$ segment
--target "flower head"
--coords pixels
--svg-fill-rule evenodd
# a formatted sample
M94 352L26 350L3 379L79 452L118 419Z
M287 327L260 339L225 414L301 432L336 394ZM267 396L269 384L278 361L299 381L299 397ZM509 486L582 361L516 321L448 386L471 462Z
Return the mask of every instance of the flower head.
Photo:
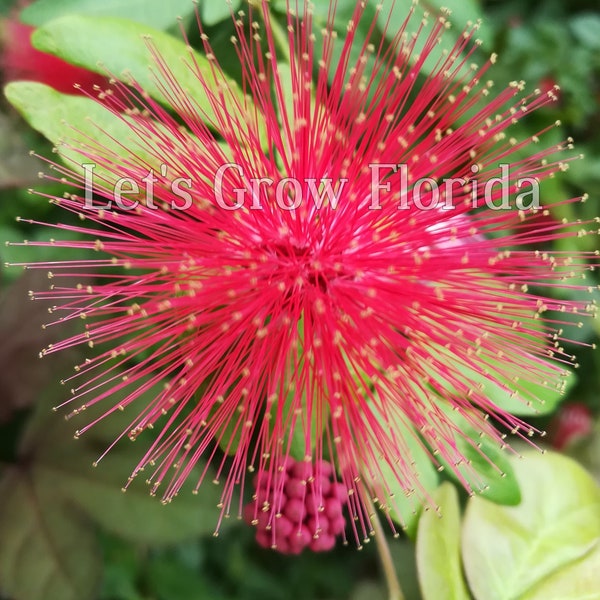
M356 56L355 27L368 18L359 2L342 41L335 33L332 20L322 29L315 26L307 3L301 19L289 11L284 29L270 19L267 1L236 18L237 35L232 40L242 68L244 97L228 81L203 35L208 69L190 55L186 60L206 98L191 97L149 40L155 75L173 110L168 111L140 89L118 86L108 97L110 109L130 133L131 150L123 157L89 137L74 148L106 172L129 178L131 194L117 202L110 181L102 176L93 189L102 200L90 203L79 189L52 202L81 216L83 224L56 226L89 236L89 241L52 243L99 252L98 259L36 265L53 270L53 290L35 296L54 297L62 320L86 317L85 331L44 351L52 352L84 343L97 350L77 368L69 404L104 405L106 417L120 408L131 414L130 438L153 426L157 436L133 473L142 471L167 502L173 499L201 457L209 458L223 484L222 514L241 513L241 506L231 506L235 486L250 488L248 471L258 471L273 507L285 494L281 478L291 458L315 469L312 490L323 507L331 485L342 485L356 539L370 532L370 505L374 500L403 523L392 488L421 500L428 495L412 456L425 451L436 466L450 468L469 489L463 440L478 452L477 433L502 445L505 431L527 438L535 431L487 396L486 384L510 391L524 405L540 402L545 390L561 386L569 356L564 352L562 312L587 315L589 303L552 298L553 287L579 286L593 256L545 252L543 244L584 231L586 225L548 221L534 184L562 169L570 142L539 150L533 139L513 140L510 125L554 98L554 91L525 94L521 82L494 93L484 75L495 59L473 66L475 27L461 33L455 48L425 72L424 67L447 24L445 17L425 19L417 36L407 34L407 23L387 42L370 22L369 40ZM61 287L62 274L93 274L97 282L92 286ZM165 386L150 402L139 406L140 396L159 382ZM84 188L84 177L61 168L77 188ZM330 462L336 467L324 477L320 465Z

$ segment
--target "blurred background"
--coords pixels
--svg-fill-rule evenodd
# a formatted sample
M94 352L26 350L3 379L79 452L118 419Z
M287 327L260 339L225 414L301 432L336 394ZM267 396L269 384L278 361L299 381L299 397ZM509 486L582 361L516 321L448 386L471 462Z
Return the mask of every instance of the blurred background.
M104 466L90 473L89 465L118 430L118 422L101 429L85 441L72 441L73 423L66 424L47 408L60 402L64 389L56 382L78 358L70 354L39 360L38 351L57 339L54 332L40 328L48 319L47 305L27 300L27 291L47 286L46 273L2 266L0 273L0 590L4 589L2 578L19 581L18 595L0 600L245 600L377 600L386 596L373 543L358 552L352 542L331 552L288 557L257 547L253 530L239 521L223 523L218 537L214 537L216 492L199 499L182 497L176 506L161 507L159 501L147 498L145 488L121 496L120 489L135 458L126 451L109 458ZM571 135L584 159L573 162L568 172L542 185L542 202L550 207L554 201L589 193L588 203L551 208L551 219L592 217L599 214L600 184L600 7L597 0L506 0L441 2L429 0L422 3L434 11L441 6L456 4L453 19L457 26L482 17L482 55L497 52L500 57L491 74L498 88L515 79L526 81L529 89L560 87L559 100L521 123L517 135L524 138L559 119L563 125L550 132L557 142ZM5 100L0 100L0 242L47 239L53 232L15 220L17 216L51 222L66 218L41 197L26 193L31 186L50 194L62 194L61 187L37 178L44 164L28 155L30 150L51 157L51 144L30 128ZM579 365L577 381L555 413L534 424L549 431L549 442L560 451L576 457L596 478L600 477L600 354L589 347L598 340L600 321L589 319L574 334ZM33 77L59 88L74 77L56 64L31 58L28 27L17 24L22 3L0 0L3 80ZM420 600L413 540L402 537L390 541L393 557L408 600ZM216 48L232 34L226 10L214 4L200 3L201 14ZM30 246L2 246L0 250L1 263L60 260L63 254ZM148 19L158 4L126 1L111 3L115 14ZM598 250L597 237L563 239L552 250ZM63 5L64 11L89 12L92 2L43 1L42 10ZM158 18L154 26L175 31L174 19ZM220 59L235 74L230 56L223 51ZM353 4L340 1L340 15ZM281 10L286 2L273 2L274 10ZM190 18L192 41L198 39Z

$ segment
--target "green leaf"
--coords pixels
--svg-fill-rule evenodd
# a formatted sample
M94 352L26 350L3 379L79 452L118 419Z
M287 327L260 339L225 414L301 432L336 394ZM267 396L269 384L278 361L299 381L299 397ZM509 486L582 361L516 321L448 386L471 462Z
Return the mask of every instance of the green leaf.
M184 565L173 557L158 557L151 561L148 571L148 581L154 595L161 600L204 600L208 598L212 600L222 600L222 596L213 587L210 582L205 580L196 570Z
M413 540L409 539L399 539L393 541L390 545L390 552L395 570L406 598L410 600L423 600L419 585L417 569L416 548Z
M469 21L473 24L482 17L481 9L476 0L423 0L416 7L411 0L383 0L379 3L383 7L379 15L378 22L381 29L387 25L386 37L391 40L403 26L410 10L414 9L414 13L405 30L408 36L416 34L422 26L423 14L426 10L430 15L427 17L430 26L420 33L410 59L411 63L416 61L416 56L423 51L430 27L438 17L442 15L442 8L450 8L452 12L446 16L447 21L452 24L452 28L443 30L439 38L439 43L430 51L422 66L421 71L424 75L431 73L440 59L444 58L444 54L453 50L462 32ZM483 26L473 38L480 38L485 44L489 44L490 38L490 33L487 28ZM459 68L458 76L468 74L468 65ZM459 65L460 59L454 64Z
M167 544L214 532L216 527L220 511L217 507L221 497L221 489L213 485L209 476L196 496L184 487L176 499L164 506L158 498L150 496L148 487L141 480L135 479L124 494L122 488L147 447L146 440L143 436L135 443L130 442L127 437L118 444L93 468L100 455L124 432L129 430L135 414L128 411L112 413L77 440L73 440L73 431L94 420L94 412L100 414L92 408L68 421L58 420L55 414L47 412L30 427L22 446L22 452L29 453L35 447L36 459L35 480L57 487L62 497L107 530L134 542L154 544ZM200 463L190 474L188 480L195 484L205 465ZM159 390L154 387L145 394L139 403L150 402ZM121 400L117 396L110 399L115 406ZM227 519L222 522L223 528L233 521Z
M231 14L236 13L240 4L240 0L234 0L231 2L226 2L222 0L217 1L213 0L202 0L201 5L202 22L204 25L211 26L227 19L231 19Z
M15 600L80 600L92 597L101 575L101 563L98 559L99 552L93 532L65 503L55 501L60 492L55 481L49 480L39 481L35 468L31 471L15 468L7 473L0 486L0 590Z
M125 187L123 193L127 200L145 202L147 198L143 175L149 173L151 168L158 174L165 158L161 155L161 146L154 144L158 136L169 137L173 134L163 125L156 121L141 124L124 115L117 116L100 103L86 97L63 94L46 85L35 82L12 82L5 87L6 97L35 130L41 133L56 146L58 153L74 172L84 176L92 192L103 188L107 200L113 197L115 186L124 174L124 167L131 168L138 189L134 194L129 187ZM187 138L188 148L196 144L199 157L203 150L199 141L188 131ZM223 142L216 142L226 157L231 149ZM101 208L104 204L101 200L97 206Z
M182 41L168 34L131 21L108 17L67 16L50 22L34 32L32 42L37 49L53 54L71 63L102 74L108 73L126 83L130 83L132 78L153 98L167 106L172 106L171 99L164 93L163 86L173 95L181 98L179 110L186 113L189 118L195 120L202 119L215 129L219 129L219 120L206 92L205 85L212 86L216 95L223 94L223 105L217 110L220 114L226 112L234 117L237 126L244 129L247 123L255 130L259 130L259 119L254 110L250 98L242 93L234 80L218 74L207 58L196 52ZM177 90L161 75L153 51L154 47L170 72L170 78L177 83ZM224 85L231 93L221 91Z
M595 600L599 597L598 590L598 575L600 571L600 542L593 551L582 558L570 564L566 567L552 574L541 583L523 596L520 600Z
M218 428L215 437L220 448L224 453L234 457L242 441L242 436L244 432L244 415L237 411L229 418L224 420L223 425ZM208 420L213 419L217 413L221 413L223 411L221 403L214 404L209 412ZM198 394L199 401L201 401L201 394Z
M515 394L508 389L495 383L481 381L485 387L488 398L500 408L515 415L526 416L541 416L553 413L577 380L576 374L566 367L562 370L564 374L558 385L550 385L555 378L555 372L548 369L549 385L543 385L523 379L519 381L519 394Z
M314 449L318 440L321 440L329 417L328 405L313 403L312 412L309 418L306 397L306 391L303 387L301 382L296 379L292 381L281 382L281 394L285 399L281 404L277 402L269 406L269 428L271 435L278 436L284 453L299 461L304 460ZM304 349L306 332L304 317L301 318L296 325L298 334L297 340ZM298 354L294 359L298 364L293 370L297 373L302 373L305 368L305 350L298 350ZM299 388L303 390L300 403L297 398ZM311 443L307 449L307 437Z
M433 14L439 14L442 8L446 8L450 10L449 18L450 22L454 24L454 29L450 31L456 39L460 32L466 27L469 22L473 23L480 22L480 27L476 37L482 40L484 47L488 47L492 42L492 32L490 28L486 23L480 0L422 0L421 5Z
M7 114L0 113L0 191L11 190L18 188L26 188L30 186L39 184L38 174L40 165L40 161L33 160L27 153L35 143L29 130L18 116L11 112ZM0 210L9 214L14 215L14 202L2 201L0 205ZM0 218L5 217L2 213Z
M439 483L439 475L434 466L431 458L419 440L417 433L411 428L401 423L388 424L373 410L374 415L378 418L384 428L393 427L395 437L402 440L406 447L407 452L399 459L406 463L412 471L419 486L415 493L408 493L385 457L380 458L377 464L383 484L390 494L391 498L386 503L386 507L392 520L404 528L409 537L414 538L419 517L421 513L423 493L431 493L436 489Z
M318 440L322 439L329 415L327 406L323 404L318 406L314 403L309 426L309 419L306 401L306 392L303 393L299 404L296 399L297 388L296 384L288 391L287 396L281 407L276 404L270 408L271 417L269 421L270 434L281 436L282 449L284 453L299 461L304 460L311 450L314 450ZM283 425L283 437L281 427L275 432L275 425ZM307 440L309 436L311 443L307 450Z
M459 367L461 372L472 385L480 390L499 408L514 415L525 416L540 416L553 413L563 399L576 382L576 376L574 372L565 367L561 366L563 376L557 381L556 371L549 362L537 362L536 366L541 373L545 372L547 384L535 383L524 377L522 369L513 369L514 374L506 374L507 365L496 366L489 359L478 368L471 368L465 365ZM497 380L492 382L491 377Z
M540 416L553 413L577 380L575 373L566 367L562 368L563 376L556 383L556 372L549 363L538 362L536 366L542 373L545 368L547 384L535 383L524 377L522 370L519 374L515 368L514 376L500 376L499 372L507 366L496 367L492 362L488 362L482 370L476 370L465 366L461 371L476 385L483 391L489 400L501 409L514 415L527 416ZM494 377L497 381L490 381L489 375ZM517 376L519 381L514 381Z
M100 536L104 559L104 574L101 588L98 595L97 600L136 600L145 600L138 589L143 563L143 557L145 553L145 548L141 548L110 535L104 533Z
M37 27L41 26L52 20L71 14L78 14L96 17L101 16L112 16L131 20L158 29L165 29L177 23L177 17L184 17L194 11L194 6L191 0L170 0L166 2L162 0L104 0L100 2L96 0L62 0L58 2L54 0L38 0L24 9L21 14L21 18L24 22Z
M440 509L440 513L430 510L423 513L419 521L416 547L417 567L423 600L469 600L469 594L462 573L460 553L460 524L461 519L457 493L454 486L445 482L432 494L432 498Z
M368 580L363 580L353 590L352 594L349 600L387 600L389 597L385 588L385 585L381 582L376 582Z
M295 395L295 391L291 391L282 409L282 415L283 423L288 423L295 422L292 431L288 433L288 438L284 440L284 447L291 457L297 460L304 460L307 454L307 436L310 436L311 444L310 450L314 450L318 440L322 439L329 415L327 405L319 406L320 412L314 405L310 421L310 431L307 431L308 418L305 393L303 394L302 401L302 405L298 407L291 401ZM301 414L296 413L300 408Z
M550 579L577 568L576 563L597 550L600 537L600 489L590 475L577 463L561 455L553 453L542 454L531 451L521 460L515 459L513 463L524 499L517 507L500 507L476 496L470 500L466 512L463 533L463 562L470 588L477 600L510 600L530 598L537 587L546 585ZM592 597L598 591L596 578L585 591L585 595L576 598Z
M68 468L49 461L43 465L43 471L38 474L39 479L46 477L60 485L62 490L80 510L105 529L133 542L153 544L168 544L214 532L220 511L217 507L220 499L220 489L207 480L196 496L189 491L183 492L171 503L163 505L157 497L150 496L148 488L140 481L133 482L124 494L121 489L140 457L134 448L111 451L101 462L96 470L92 466L93 460L98 459L98 453L90 448L78 452L77 444L71 447ZM190 476L191 480L200 475L197 469ZM231 521L225 520L225 526Z
M4 228L0 226L0 241L6 240L8 244L2 249L1 256L9 267L31 263L40 262L66 261L72 258L72 249L63 247L58 244L54 246L37 245L41 243L47 244L53 237L51 230L39 228L33 230L33 235L24 243L22 231L11 228ZM85 239L83 235L75 232L63 231L61 235L61 241L65 242ZM78 259L95 258L94 251L80 250ZM7 271L16 276L20 274L19 268L12 268ZM33 285L30 289L38 289ZM43 275L47 279L47 272Z
M586 13L581 13L574 17L570 21L570 25L573 32L578 39L583 45L593 49L600 49L600 15L593 12Z
M116 446L95 471L91 465L129 424L130 415L123 413L109 417L90 430L78 443L73 440L74 422L61 419L49 409L48 400L64 396L64 388L59 392L51 386L46 386L47 399L39 404L20 441L15 465L7 468L0 483L0 591L17 600L80 600L93 597L101 575L101 561L94 531L86 515L109 530L135 542L158 544L175 542L214 530L220 512L216 505L220 498L218 490L209 484L201 487L199 496L181 494L171 505L163 506L157 499L149 497L147 489L134 482L126 495L119 491L140 457L135 445L127 442L124 447ZM76 418L94 419L93 408ZM189 476L197 476L204 465L199 465ZM112 400L119 403L117 394Z
M573 371L561 364L559 371L555 363L535 357L535 375L530 375L526 365L513 364L492 356L480 355L460 360L441 345L433 344L429 347L439 360L451 364L458 373L464 385L483 394L500 409L513 415L530 416L540 416L552 413L576 382L576 376ZM464 392L434 369L429 369L429 376L435 380L437 387L453 395L464 395ZM533 330L536 319L532 319L528 311L523 310L521 318L527 331ZM525 342L544 344L544 338L533 333L520 333ZM487 281L481 281L488 288L494 290L494 284ZM507 289L505 298L511 298L510 293Z
M51 283L44 269L21 269L15 268L8 270L21 276L11 285L7 286L5 280L0 288L0 337L3 341L0 348L0 423L6 427L0 433L0 464L4 461L14 462L21 430L17 423L9 423L14 416L25 425L26 417L24 411L34 406L47 386L49 378L53 377L57 369L65 366L69 361L69 357L76 360L77 353L72 349L49 356L49 360L39 360L38 356L41 348L57 343L61 339L68 338L74 331L73 323L65 322L60 330L54 327L43 327L49 320L48 310L52 305L52 301L39 298L31 302L30 291L48 289ZM87 280L83 276L78 283ZM52 260L48 255L47 260Z
M501 449L496 442L484 434L480 435L459 412L448 409L444 409L449 419L455 423L462 435L454 435L458 453L465 457L467 464L458 466L458 471L468 482L474 490L478 491L487 499L498 504L515 505L522 501L517 477L506 452ZM462 484L458 473L440 458L445 465L447 474L457 481Z
M269 426L271 434L275 434L275 425L284 424L288 424L287 430L281 440L283 445L282 450L287 453L293 458L300 461L304 459L307 454L305 424L307 420L306 414L297 414L296 410L302 411L306 408L305 399L305 394L303 394L301 407L294 402L296 395L296 389L292 388L289 392L281 408L276 405L272 407L270 411L272 416L269 421ZM313 413L312 417L311 436L311 440L315 441L318 439L316 426L317 422L317 415ZM324 425L327 419L323 418L321 423ZM281 429L279 429L279 434L281 437ZM281 413L277 415L272 413Z
M126 117L119 118L101 104L89 98L62 94L44 84L33 82L16 82L6 85L5 94L10 103L18 110L31 126L57 146L58 153L73 170L81 174L85 173L84 164L93 164L82 152L99 153L107 158L104 162L116 161L119 156L123 158L121 164L141 164L158 165L159 161L155 158L128 124L132 121ZM120 170L115 163L114 170L97 164L93 171L93 178L106 187L112 187L121 176Z

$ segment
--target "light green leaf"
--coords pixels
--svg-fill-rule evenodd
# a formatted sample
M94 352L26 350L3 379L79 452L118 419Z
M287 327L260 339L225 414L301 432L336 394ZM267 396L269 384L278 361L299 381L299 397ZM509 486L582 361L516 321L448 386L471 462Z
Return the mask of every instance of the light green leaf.
M60 494L55 480L39 481L35 472L16 467L8 472L0 484L0 583L0 592L17 600L80 600L92 597L101 575L101 563L94 533L67 504L55 501Z
M101 104L89 98L62 94L43 84L34 82L16 82L6 85L5 94L10 103L18 110L31 126L56 145L59 153L72 170L81 174L85 172L82 164L92 164L79 150L95 153L99 152L101 156L106 157L106 162L115 161L121 156L120 165L133 164L160 164L129 125L127 117L119 118ZM99 164L93 170L93 177L103 185L111 187L122 175L120 168L109 169Z
M476 384L481 384L487 397L500 408L514 415L527 416L540 416L553 413L577 380L574 372L565 367L563 371L564 375L558 382L554 383L556 379L556 371L552 370L548 362L547 373L548 384L534 383L524 378L520 378L518 382L519 389L518 393L514 393L515 384L506 379L498 378L501 385L491 381L482 373L469 370L469 375ZM489 372L494 374L494 366L490 363ZM543 364L538 364L539 369L543 368Z
M454 486L445 482L432 494L432 498L440 509L440 513L430 510L423 513L419 521L416 547L417 567L423 600L469 600L470 597L462 574L460 552L460 524L461 519L457 493Z
M529 598L538 586L546 585L549 580L568 569L576 569L576 563L597 550L600 537L600 489L590 475L577 463L561 455L553 453L541 454L530 450L522 460L516 459L512 463L519 481L523 499L520 505L515 507L498 506L478 497L471 498L467 508L463 531L463 562L470 588L477 600L513 600ZM598 592L597 583L591 583L586 593Z
M552 413L576 382L576 376L573 371L563 365L558 369L556 363L535 358L535 374L530 374L526 364L513 364L496 357L481 355L460 360L441 345L432 344L429 350L441 361L452 365L462 383L470 389L476 390L485 396L500 409L511 414L525 416L540 416ZM436 387L443 389L453 395L464 395L453 382L444 377L436 369L429 369L429 376L436 381ZM526 343L532 342L540 346L544 343L543 334L527 333L520 333ZM522 318L526 331L534 331L534 321L528 311L522 310ZM494 284L483 280L482 285L494 291ZM507 301L511 300L510 293L507 289L506 296ZM525 357L526 362L534 359Z
M62 0L58 2L54 0L38 0L25 8L21 14L21 19L26 23L39 27L54 19L71 14L78 14L96 17L101 16L112 16L131 20L154 28L165 29L177 23L177 17L184 17L195 10L192 0L170 0L166 2L162 0L104 0L100 2L96 0ZM220 4L220 2L213 2L213 4Z
M137 193L130 192L131 188L125 186L124 195L127 200L144 202L146 190L143 177L152 169L158 174L166 157L161 154L161 145L153 143L158 136L168 137L172 135L167 127L156 121L138 122L124 115L117 116L100 103L86 97L63 94L44 84L33 82L12 82L5 87L6 97L32 127L49 139L57 148L58 153L73 171L86 177L90 190L97 191L103 187L108 201L113 195L116 182L124 176L124 168L130 168L141 180L135 179L138 189ZM186 138L187 149L196 145L198 157L206 150L189 131ZM223 142L216 142L224 156L230 156L230 148Z
M108 17L67 16L50 22L34 32L32 42L37 49L56 55L71 63L102 74L108 73L126 83L130 83L132 77L152 98L167 106L172 106L173 100L170 95L179 99L179 112L194 120L201 119L215 129L219 129L219 118L207 95L205 85L210 86L218 97L222 93L222 103L217 110L220 115L227 113L234 121L236 129L244 129L249 126L259 132L259 119L254 110L249 97L243 94L234 80L218 74L207 58L196 52L182 41L168 34L131 21ZM160 74L152 48L156 50L169 70L172 81L176 82L177 90ZM170 91L168 96L163 87Z
M227 2L223 0L216 1L214 0L202 0L201 7L202 23L209 26L214 25L226 19L230 19L232 13L236 13L240 4L240 0L234 0L231 2Z
M415 492L408 494L392 468L385 458L378 459L377 467L381 474L381 478L391 497L386 506L393 521L403 527L412 539L416 533L416 528L423 504L423 493L430 493L437 488L439 481L439 476L429 455L418 440L417 433L405 425L398 423L393 423L394 435L406 445L407 452L400 458L410 467L419 486ZM384 428L389 426L382 422Z
M600 586L598 582L600 570L600 543L598 543L594 551L547 577L544 581L520 598L520 600L597 600L600 596Z
M514 415L525 416L540 416L553 413L558 405L576 382L576 376L574 372L561 365L562 377L558 377L556 368L548 362L536 361L536 368L539 374L535 376L540 382L546 380L545 384L530 381L528 372L521 367L511 367L505 364L495 364L492 359L477 357L477 366L471 367L465 364L456 365L457 369L471 388L477 389L500 409ZM445 380L435 373L432 373L438 384L450 391L458 392ZM446 350L440 349L441 354L446 354Z
M382 434L393 440L400 446L398 456L385 455L375 456L376 462L371 470L373 474L368 483L373 486L382 486L387 492L387 497L378 499L382 508L394 522L401 526L409 537L415 539L418 520L423 506L424 498L431 494L439 485L439 474L434 464L434 460L416 430L409 424L381 409L382 402L377 406L369 401L368 409L379 424L382 430ZM356 371L354 376L357 387L361 388L369 378L366 374L359 375ZM405 477L399 477L397 464L411 473ZM413 489L407 489L407 482L413 484Z

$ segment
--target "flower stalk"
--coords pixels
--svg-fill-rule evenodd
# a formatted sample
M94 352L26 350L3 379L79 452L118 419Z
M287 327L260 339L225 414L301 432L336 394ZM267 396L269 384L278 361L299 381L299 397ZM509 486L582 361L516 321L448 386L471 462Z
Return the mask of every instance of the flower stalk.
M384 577L387 585L389 600L406 600L404 596L393 560L385 532L375 506L373 506L373 511L370 516L374 531L374 536Z

